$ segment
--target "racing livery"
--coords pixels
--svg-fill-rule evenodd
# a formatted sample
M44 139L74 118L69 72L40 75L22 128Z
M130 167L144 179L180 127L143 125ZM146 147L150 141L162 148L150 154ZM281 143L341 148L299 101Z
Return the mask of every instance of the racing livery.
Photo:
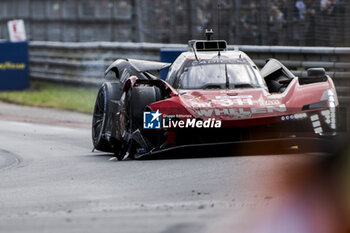
M298 78L276 59L269 59L261 71L252 60L242 51L228 51L226 41L209 40L190 41L188 51L181 53L171 66L166 63L128 59L119 59L109 66L105 73L106 81L99 90L93 115L92 136L94 147L101 151L114 152L118 159L130 157L136 158L186 147L197 148L204 146L220 146L241 143L274 141L275 142L285 142L286 147L336 135L338 99L332 79L325 72L323 68L309 68L307 78ZM170 66L169 71L165 81L157 77L157 72Z

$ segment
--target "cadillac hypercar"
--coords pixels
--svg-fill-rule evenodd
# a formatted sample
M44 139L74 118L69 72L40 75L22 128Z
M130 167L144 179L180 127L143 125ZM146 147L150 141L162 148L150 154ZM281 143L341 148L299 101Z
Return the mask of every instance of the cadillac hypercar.
M191 40L188 45L188 50L180 54L172 64L152 61L129 59L118 59L109 66L105 72L105 81L98 92L93 115L92 130L92 139L94 148L101 151L114 153L118 159L137 158L184 149L198 149L208 147L236 146L240 144L259 143L268 146L271 141L275 145L287 147L299 146L330 138L337 134L337 109L339 104L335 87L331 78L325 72L324 68L309 68L305 77L297 77L276 59L269 59L261 70L244 52L237 50L228 51L225 40ZM164 81L159 76L159 71L169 67L169 71Z

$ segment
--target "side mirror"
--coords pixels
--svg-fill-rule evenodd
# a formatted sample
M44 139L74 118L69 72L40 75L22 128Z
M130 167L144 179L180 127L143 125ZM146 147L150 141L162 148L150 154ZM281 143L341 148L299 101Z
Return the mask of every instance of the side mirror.
M326 76L326 73L324 68L311 68L307 69L307 76L310 78L321 78Z
M328 79L326 75L325 69L323 68L309 68L307 71L307 77L302 77L298 79L300 85L304 85L309 84L321 82L326 82Z

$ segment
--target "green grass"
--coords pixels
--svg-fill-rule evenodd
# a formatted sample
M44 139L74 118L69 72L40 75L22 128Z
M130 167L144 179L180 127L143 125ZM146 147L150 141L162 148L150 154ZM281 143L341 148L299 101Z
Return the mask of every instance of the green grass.
M42 107L47 107L59 109L63 109L92 114L95 101L97 94L97 88L76 87L59 84L40 81L32 81L29 89L22 91L5 91L7 92L0 91L0 100L6 102L24 105Z

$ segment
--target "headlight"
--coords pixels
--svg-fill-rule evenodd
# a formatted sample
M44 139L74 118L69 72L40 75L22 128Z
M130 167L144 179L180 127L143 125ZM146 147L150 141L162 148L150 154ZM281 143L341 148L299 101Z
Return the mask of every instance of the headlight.
M325 122L333 129L336 129L336 110L335 108L338 104L335 93L334 93L333 89L329 89L325 91L324 90L323 96L322 94L321 100L328 100L328 104L329 110L321 111L321 115L325 118Z
M336 96L333 90L334 89L327 89L327 90L323 92L321 99L322 100L327 100L328 102L328 107L331 108L335 108L338 104L338 100L337 102Z

